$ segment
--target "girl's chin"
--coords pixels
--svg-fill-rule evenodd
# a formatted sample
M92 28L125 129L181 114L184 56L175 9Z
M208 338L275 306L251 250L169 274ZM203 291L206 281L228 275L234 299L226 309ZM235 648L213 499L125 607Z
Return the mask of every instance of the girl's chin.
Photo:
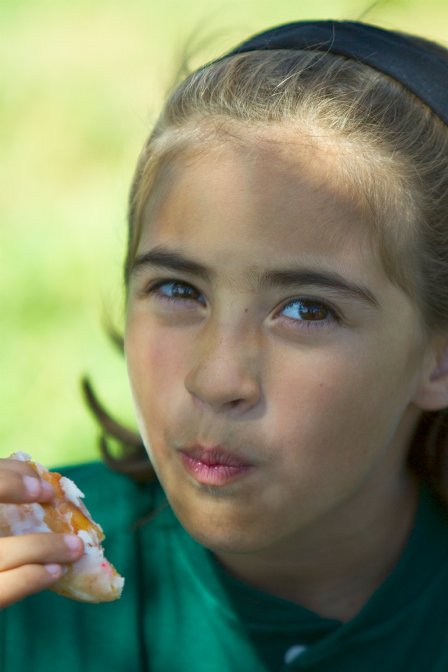
M260 506L255 501L252 507L244 507L244 512L238 503L232 504L215 499L204 504L184 497L177 492L177 497L168 497L176 518L194 540L215 554L225 553L234 554L256 553L269 548L277 535L271 535L264 522L264 518L260 511Z

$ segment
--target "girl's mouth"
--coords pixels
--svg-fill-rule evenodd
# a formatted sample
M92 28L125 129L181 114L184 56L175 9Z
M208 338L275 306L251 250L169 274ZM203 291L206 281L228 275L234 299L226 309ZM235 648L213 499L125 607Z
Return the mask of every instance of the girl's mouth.
M220 486L225 485L234 480L247 474L254 466L248 462L243 458L228 451L224 447L218 446L210 447L195 446L180 450L180 456L183 464L187 471L195 480L201 484L211 486Z

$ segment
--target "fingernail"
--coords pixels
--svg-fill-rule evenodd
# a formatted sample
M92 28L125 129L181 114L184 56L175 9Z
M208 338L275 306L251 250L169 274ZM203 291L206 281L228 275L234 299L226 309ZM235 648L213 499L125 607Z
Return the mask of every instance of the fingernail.
M45 567L46 571L53 577L57 577L61 574L62 570L61 566L57 564L49 564L45 565Z
M44 480L41 481L41 486L44 493L54 495L54 490L50 483Z
M24 486L28 495L32 497L36 497L40 491L40 483L38 479L34 477L28 476L23 476L23 482Z
M79 551L81 548L82 541L75 535L64 535L64 541L68 549L72 551Z

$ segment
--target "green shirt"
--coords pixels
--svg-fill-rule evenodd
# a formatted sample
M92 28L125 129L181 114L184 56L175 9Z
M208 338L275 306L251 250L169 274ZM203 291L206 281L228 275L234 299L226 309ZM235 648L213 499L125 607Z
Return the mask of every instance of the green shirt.
M178 523L165 501L158 483L138 484L107 470L101 463L65 469L65 474L74 480L86 494L86 504L106 531L106 554L126 579L122 599L113 603L94 605L71 601L49 591L30 597L0 613L0 672L97 672L101 670L125 672L278 672L285 670L306 670L321 672L448 672L448 517L427 490L423 490L414 530L406 548L394 571L354 619L346 623L322 618L298 605L264 593L233 578L215 561L211 553L195 542Z

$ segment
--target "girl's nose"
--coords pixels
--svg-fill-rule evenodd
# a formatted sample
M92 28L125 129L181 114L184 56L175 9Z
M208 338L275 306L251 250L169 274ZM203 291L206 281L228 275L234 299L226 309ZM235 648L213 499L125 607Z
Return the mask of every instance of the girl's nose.
M258 347L254 336L224 333L224 330L216 329L212 333L208 332L198 337L193 357L193 365L186 376L185 385L189 393L196 399L217 412L232 410L244 412L256 405L260 398L261 394L258 359Z

